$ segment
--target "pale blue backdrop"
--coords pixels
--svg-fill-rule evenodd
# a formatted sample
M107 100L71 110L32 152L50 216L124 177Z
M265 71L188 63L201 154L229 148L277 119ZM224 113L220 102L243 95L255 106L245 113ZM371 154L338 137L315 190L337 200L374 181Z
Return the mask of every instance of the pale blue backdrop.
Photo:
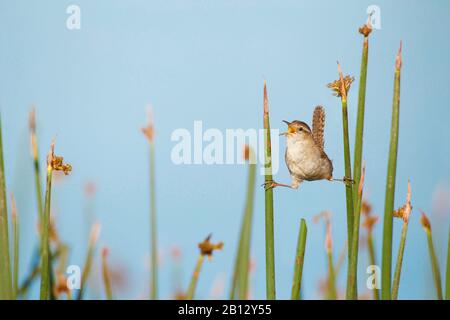
M281 119L299 119L309 121L314 105L323 104L327 110L326 150L334 162L336 176L343 175L340 101L331 95L325 84L337 78L336 60L340 61L346 74L359 75L362 38L357 29L365 22L367 5L376 4L381 8L381 29L373 32L370 42L364 156L367 166L366 193L380 217L383 210L392 98L394 58L401 39L404 45L401 96L401 107L396 206L404 202L408 177L412 182L414 208L407 240L399 298L434 298L425 234L419 223L419 208L431 214L442 271L444 267L448 222L448 201L450 172L449 119L450 30L448 1L205 1L17 1L0 0L0 108L2 117L7 187L16 194L22 227L20 278L26 277L36 242L36 216L32 164L30 159L27 117L32 103L37 106L40 156L42 164L52 138L57 136L57 151L73 165L73 173L54 187L54 211L61 237L73 247L70 264L83 264L86 244L86 202L82 188L87 181L95 181L97 190L92 206L103 227L99 243L111 248L111 263L125 268L129 286L115 295L124 298L140 298L148 295L148 262L149 240L147 143L140 131L146 120L146 105L153 104L156 124L157 197L159 241L161 251L160 296L168 299L172 293L171 248L176 245L182 250L181 285L186 288L198 253L195 245L212 231L213 239L225 241L225 248L203 267L197 297L227 297L245 192L246 166L174 166L170 160L170 133L177 128L193 129L193 120L202 120L205 128L260 128L262 124L262 86L264 78L268 82L272 127L284 129ZM345 189L340 183L316 182L302 185L300 190L275 190L275 225L277 292L280 298L289 298L299 219L306 218L309 228L304 274L304 297L312 299L319 298L319 281L326 273L323 224L312 224L312 216L325 209L332 211L335 260L345 242ZM263 190L258 188L256 195L254 234L252 245L255 269L252 279L252 297L265 298L264 221ZM81 7L81 30L66 29L67 8L71 3ZM356 81L349 95L350 134L353 142L358 86ZM365 250L360 256L360 292L365 293L365 269L368 260ZM377 258L380 262L382 227L380 222L375 229ZM394 258L396 254L401 222L395 221ZM276 179L288 182L288 173L283 164ZM90 291L90 298L103 297L102 287ZM339 291L345 288L345 275L340 273ZM435 198L441 198L441 209L432 207ZM37 298L36 289L30 297Z

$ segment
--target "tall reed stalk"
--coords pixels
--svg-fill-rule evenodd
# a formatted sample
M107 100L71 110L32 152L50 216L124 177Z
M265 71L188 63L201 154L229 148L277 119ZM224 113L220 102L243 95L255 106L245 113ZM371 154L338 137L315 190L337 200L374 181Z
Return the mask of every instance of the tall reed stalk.
M450 229L449 231L448 238L447 257L446 276L446 289L445 298L446 300L450 300Z
M49 238L50 228L50 221L51 199L52 178L54 167L53 165L54 161L54 142L53 142L49 153L47 159L47 173L46 184L45 203L44 212L42 217L41 232L42 236L41 245L41 274L40 297L41 300L50 300L51 296L51 281L50 277L51 267L49 259L50 253L49 254L50 248Z
M91 269L92 267L94 254L95 252L96 244L100 234L100 223L96 222L92 227L89 239L88 247L84 265L82 273L80 289L77 297L77 301L83 299Z
M354 213L353 194L353 187L351 184L352 178L350 154L349 132L347 100L347 95L354 78L349 76L343 77L343 76L339 62L338 63L338 68L339 80L333 82L327 85L334 91L334 95L340 97L342 106L343 139L344 151L345 179L344 177L346 193L347 222L347 231L348 233L347 238L349 243L351 243L353 228ZM350 260L350 251L349 249L348 254Z
M347 282L347 287L346 298L349 300L357 300L357 265L358 261L359 241L360 218L361 212L361 207L363 192L365 172L365 169L363 165L362 170L359 181L358 192L358 196L355 208L354 227L352 237L351 250L351 257L349 262Z
M193 300L195 293L199 276L203 264L204 258L204 257L201 253L198 257L195 268L194 269L188 289L186 296L186 300Z
M274 230L274 220L273 197L273 188L266 188L265 193L265 225L266 259L266 298L269 300L276 300L275 274ZM265 169L265 182L270 184L273 180L272 173L271 146L270 122L269 120L269 106L266 82L264 82L264 110L263 117L265 136L265 163L264 161Z
M243 300L248 298L250 251L252 224L253 210L254 196L256 177L256 158L254 152L249 146L245 146L244 151L244 159L249 161L249 167L247 189L245 206L238 247L235 265L233 275L232 285L230 293L230 299L234 299L238 290L239 294L239 299Z
M11 194L11 212L13 232L13 252L14 256L13 263L13 299L17 300L18 290L18 283L19 261L19 223L16 204L13 194Z
M158 298L158 267L157 236L157 223L156 206L155 183L155 159L154 136L154 124L153 119L152 112L153 111L149 110L149 122L147 126L141 130L146 137L149 143L149 176L150 198L150 227L151 233L150 237L151 257L151 272L150 295L150 299L155 300Z
M1 116L0 118L0 299L4 300L13 298L12 278L11 273L10 255L8 229L9 229L8 222L7 204L6 195L6 187L4 167L2 132Z
M426 233L427 239L430 258L433 276L434 281L436 290L437 298L438 300L442 300L443 296L441 280L441 276L439 268L439 265L434 246L432 235L432 231L430 222L426 214L422 212L421 221L422 226Z
M111 285L109 273L108 263L107 262L108 250L105 246L105 248L102 248L101 254L102 258L102 276L107 300L113 300L112 288Z
M331 221L329 216L326 222L326 235L325 246L328 264L328 282L327 299L332 300L337 300L336 278L336 274L334 266L333 257L333 247L331 227Z
M396 58L394 84L394 90L392 112L392 118L389 155L387 176L386 185L384 218L383 236L382 263L382 299L387 300L391 300L391 280L392 258L393 217L395 193L395 185L397 162L398 141L399 129L400 95L400 84L402 60L401 53L402 45L400 42L400 47Z
M371 20L370 15L367 21L359 30L359 33L364 36L361 60L360 75L359 83L358 106L355 137L354 164L354 190L353 194L355 207L358 200L358 195L356 191L356 186L359 186L362 162L363 144L364 121L365 111L366 86L367 76L369 45L369 36L372 31Z
M300 298L302 278L304 260L306 243L307 233L307 226L305 220L301 219L297 245L296 257L295 260L294 275L291 296L291 300L299 300Z
M402 219L403 223L401 236L396 266L394 276L392 288L392 299L397 301L398 295L399 285L401 273L403 258L407 232L409 222L409 218L412 210L411 201L411 186L408 180L408 190L406 202L404 206L394 212L394 216Z
M34 172L37 205L38 213L39 223L42 224L43 218L43 213L44 209L43 206L41 182L40 171L39 157L38 146L38 142L36 130L36 112L34 107L30 112L29 119L30 141Z

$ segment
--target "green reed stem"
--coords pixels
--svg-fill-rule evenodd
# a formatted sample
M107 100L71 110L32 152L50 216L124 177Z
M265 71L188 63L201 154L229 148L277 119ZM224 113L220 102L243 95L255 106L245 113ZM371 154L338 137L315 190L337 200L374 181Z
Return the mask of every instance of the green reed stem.
M13 295L12 284L11 270L9 246L8 225L8 219L6 193L6 188L4 166L2 132L1 117L0 120L0 253L0 299L12 299Z
M53 169L52 165L48 162L47 169L46 189L45 200L45 205L42 224L41 231L42 236L41 247L41 274L40 297L41 300L50 300L51 296L51 284L50 273L51 269L49 253L50 249L49 239L51 198L52 177Z
M13 299L17 300L18 292L18 284L19 262L19 222L17 214L17 211L14 199L11 195L11 201L13 209L12 212L13 239L13 251L14 255L13 266Z
M189 300L193 300L198 281L198 279L204 259L204 255L200 254L197 261L194 271L192 275L188 290L186 295L186 299Z
M255 158L253 154L253 151L249 149L249 157L250 161L248 179L248 184L246 202L244 216L244 228L242 236L242 246L241 257L242 258L238 259L240 264L239 269L239 299L244 300L248 298L249 279L250 259L250 248L251 240L252 222L253 214L254 196L256 177L256 167Z
M112 288L111 285L109 273L109 270L107 262L107 253L108 251L105 247L102 251L102 276L104 284L106 296L107 300L113 300Z
M402 228L400 243L398 253L395 271L393 280L392 289L392 300L396 300L398 299L398 295L399 285L401 273L403 258L405 245L408 226L408 222L404 222Z
M357 203L355 207L354 228L352 234L352 242L350 248L351 253L351 257L349 262L347 282L346 300L357 300L357 266L358 262L359 240L360 219L361 213L361 207L363 192L365 170L363 166L359 182Z
M265 192L265 238L266 244L266 296L268 300L276 300L275 275L274 231L274 221L273 198L273 188L267 188ZM269 114L269 107L266 82L264 85L264 117L263 115L265 134L265 182L269 183L274 180L272 176L271 143L270 127Z
M371 231L369 231L367 239L368 250L369 256L369 264L373 266L376 266L375 250L374 246L373 235ZM379 289L375 288L373 290L372 288L373 294L373 299L375 300L379 300Z
M431 228L430 230L426 230L426 232L428 243L429 252L432 269L433 277L435 284L436 292L438 301L443 299L443 295L441 281L441 277L439 268L439 264L437 258L433 242Z
M158 265L157 256L158 256L157 249L157 227L156 206L155 183L155 160L154 143L150 142L149 158L150 158L149 164L150 166L150 206L151 210L150 214L151 226L151 287L150 298L155 301L158 297L157 291L158 287L157 279L158 269L157 263Z
M331 250L327 251L328 271L328 284L327 299L330 300L336 300L337 298L336 279L334 266L333 259L333 255Z
M359 185L361 170L362 161L363 145L364 120L365 110L366 85L367 75L368 59L369 43L369 31L364 37L360 71L359 87L358 102L358 106L356 127L355 140L354 163L354 183L355 189ZM354 206L356 206L357 199L358 197L357 192L353 192L354 202Z
M448 240L447 254L447 258L446 277L446 289L445 298L446 300L450 300L450 229L449 231Z
M82 273L80 288L77 298L77 300L82 300L86 289L88 280L92 266L93 261L93 257L95 252L96 243L98 239L100 231L100 223L95 223L92 227L89 241L88 248Z
M399 126L400 98L401 59L401 44L396 60L394 83L394 91L392 111L392 118L390 144L387 177L386 183L385 206L384 216L383 237L382 264L382 300L391 300L391 280L392 258L393 217L395 193L395 185L397 161Z
M347 179L352 180L351 163L350 156L349 133L347 101L347 97L343 95L341 98L342 106L343 135L344 147L344 155L345 171L345 175ZM353 186L348 183L345 185L346 193L347 221L348 242L352 244L352 237L354 216L353 199ZM351 254L349 249L348 254L349 258ZM341 81L343 81L342 78L342 73L341 76Z
M296 256L295 260L294 275L291 296L291 300L299 300L300 298L301 287L303 268L305 252L307 233L307 226L305 220L301 219L299 234L298 238Z

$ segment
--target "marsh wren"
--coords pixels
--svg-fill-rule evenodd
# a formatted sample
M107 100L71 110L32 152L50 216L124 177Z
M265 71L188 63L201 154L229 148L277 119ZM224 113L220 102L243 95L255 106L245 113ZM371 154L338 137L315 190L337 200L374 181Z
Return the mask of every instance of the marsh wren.
M292 179L291 185L281 184L274 181L268 181L263 184L267 190L268 189L280 186L297 189L302 181L312 181L326 179L330 181L334 180L348 182L349 180L345 178L341 179L333 179L333 165L324 150L324 138L325 112L323 106L317 106L313 112L312 129L304 122L296 120L290 122L284 121L288 126L288 131L280 134L286 136L286 142L285 161Z

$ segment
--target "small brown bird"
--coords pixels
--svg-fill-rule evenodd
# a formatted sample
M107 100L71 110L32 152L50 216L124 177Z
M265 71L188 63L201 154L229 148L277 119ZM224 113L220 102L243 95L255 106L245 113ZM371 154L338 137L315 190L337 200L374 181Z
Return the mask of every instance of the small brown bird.
M262 185L267 189L273 188L279 186L287 187L297 189L302 181L312 181L326 179L330 181L334 180L348 182L348 179L333 179L333 164L324 151L324 138L325 112L323 106L318 106L314 109L312 124L312 129L304 122L296 120L290 122L284 121L288 126L288 131L281 134L287 137L286 146L285 161L292 178L292 185L282 184L272 181L268 181Z

